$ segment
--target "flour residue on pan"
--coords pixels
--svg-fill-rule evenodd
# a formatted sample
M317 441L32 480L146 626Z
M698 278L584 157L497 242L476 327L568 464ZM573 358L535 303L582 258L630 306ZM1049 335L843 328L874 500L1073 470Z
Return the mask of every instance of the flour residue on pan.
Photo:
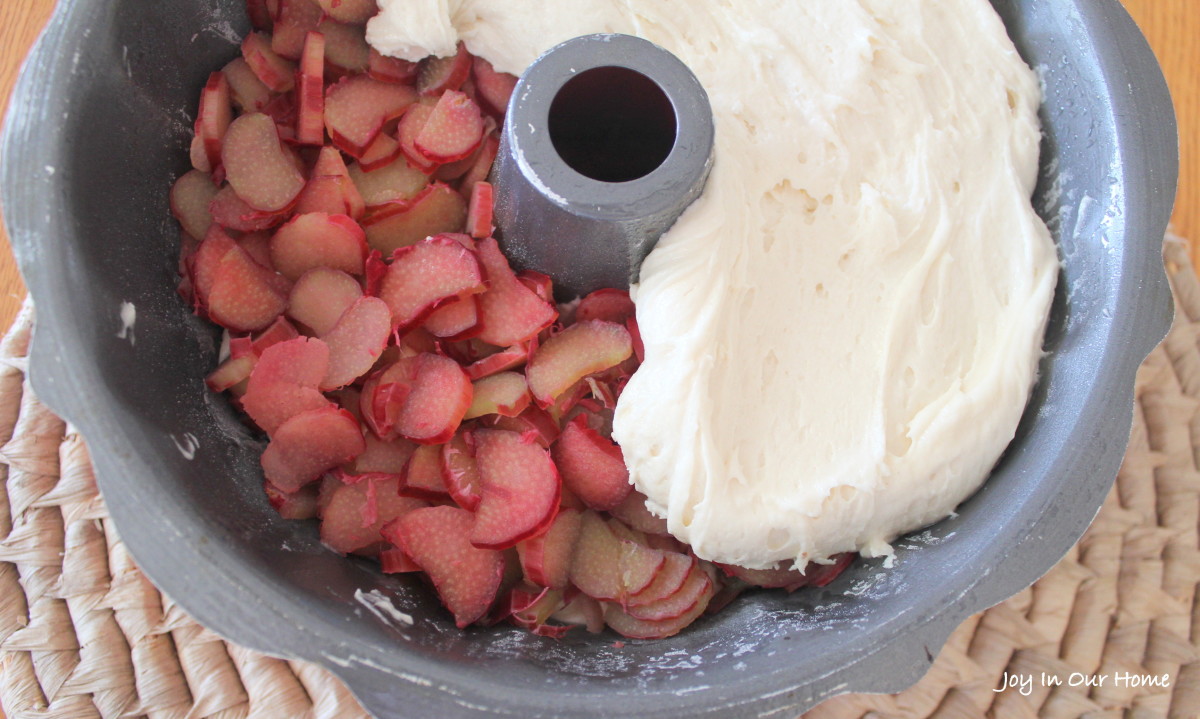
M368 592L364 592L360 589L355 589L354 598L382 621L391 624L397 623L412 626L414 621L411 615L397 609L393 604L390 599L377 589L373 589Z

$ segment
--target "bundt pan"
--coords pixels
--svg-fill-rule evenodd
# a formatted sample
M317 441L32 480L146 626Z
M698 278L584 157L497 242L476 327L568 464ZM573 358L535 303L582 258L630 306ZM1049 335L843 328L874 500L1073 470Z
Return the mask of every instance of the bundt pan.
M1019 50L1044 79L1042 174L1034 203L1054 232L1063 264L1037 385L1016 437L984 488L949 519L898 542L894 568L862 560L824 590L751 593L670 640L613 642L619 637L573 632L558 642L508 627L456 630L431 592L409 577L383 575L367 562L343 559L321 545L313 524L280 520L263 496L258 444L223 399L208 392L202 378L214 365L218 334L195 318L175 292L179 231L167 208L171 181L187 168L187 147L197 94L209 72L237 54L237 38L248 29L241 0L63 0L23 71L3 134L3 204L14 249L38 309L30 372L37 395L87 436L98 479L120 534L151 579L201 622L230 640L268 653L311 660L335 672L377 717L719 717L792 716L837 692L897 692L919 679L959 622L1025 588L1053 565L1086 529L1112 483L1129 435L1135 369L1168 329L1173 307L1159 252L1177 178L1177 139L1171 102L1159 68L1143 37L1116 0L993 0Z

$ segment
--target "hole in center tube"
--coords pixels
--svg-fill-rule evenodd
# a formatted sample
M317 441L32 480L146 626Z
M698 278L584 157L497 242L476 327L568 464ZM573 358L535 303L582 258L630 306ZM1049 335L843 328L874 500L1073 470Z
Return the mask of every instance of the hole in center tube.
M563 85L552 102L549 113L549 134L555 149L566 164L579 173L595 180L615 183L636 180L654 171L668 156L676 140L676 117L670 100L657 83L641 73L627 68L610 66L591 69L577 75Z

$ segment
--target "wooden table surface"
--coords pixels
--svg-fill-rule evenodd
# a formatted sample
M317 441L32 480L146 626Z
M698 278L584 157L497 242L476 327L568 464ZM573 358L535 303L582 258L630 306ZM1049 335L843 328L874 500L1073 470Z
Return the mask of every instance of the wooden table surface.
M1181 156L1181 178L1173 223L1176 233L1200 241L1200 93L1200 41L1200 0L1124 0L1125 5L1143 29L1163 66L1174 97L1180 128ZM0 0L0 118L4 114L20 62L51 13L55 0ZM6 236L0 225L0 331L7 330L25 294L25 289L13 261Z

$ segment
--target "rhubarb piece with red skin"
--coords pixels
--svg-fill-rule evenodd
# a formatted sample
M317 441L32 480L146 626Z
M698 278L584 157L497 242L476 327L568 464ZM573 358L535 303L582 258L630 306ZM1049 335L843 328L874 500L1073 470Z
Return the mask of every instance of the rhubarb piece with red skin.
M232 120L232 108L229 83L223 72L215 72L210 75L205 87L201 93L198 113L195 125L195 135L201 138L208 163L213 169L222 164L222 147L224 138Z
M324 212L331 215L344 214L357 221L361 219L365 211L365 203L340 153L335 147L328 145L322 148L309 179L297 200L294 212L298 214L317 212Z
M443 483L451 497L461 508L474 512L477 508L480 500L480 480L478 466L474 456L473 439L467 439L471 435L459 433L441 447L441 467Z
M364 449L364 441L357 421L346 411L331 406L301 412L284 422L275 432L262 456L261 461L266 479L285 492L295 491L306 484L319 478L324 472L352 459Z
M272 90L262 82L243 57L237 57L222 68L222 72L227 78L230 88L231 99L235 107L242 112L259 112L272 100Z
M423 126L412 141L417 152L433 163L442 164L456 161L469 157L479 145L483 135L483 120L478 106L465 94L451 89L443 93Z
M442 338L454 341L466 339L475 336L478 332L478 308L476 296L469 296L449 301L435 309L424 319L422 326L435 337Z
M591 508L600 511L609 510L618 505L628 496L632 488L621 450L614 442L601 436L589 427L583 417L577 417L565 425L560 435L551 448L553 457L565 484Z
M576 542L580 534L582 518L579 511L568 509L559 511L549 529L544 533L516 544L524 572L527 579L537 585L562 590L567 588L569 581L569 571L573 556Z
M429 575L443 604L454 616L459 629L467 626L482 618L496 598L505 568L502 552L476 547L469 540L475 518L471 513L457 507L441 506L415 510L384 528L384 536L398 546Z
M357 163L360 168L365 171L372 171L388 165L401 156L401 148L399 142L385 132L380 132L372 143L362 154Z
M516 368L525 364L529 355L529 343L523 343L505 349L477 360L468 365L465 370L470 378L475 381L499 372Z
M493 189L490 183L481 181L474 184L468 202L467 233L476 238L480 239L491 236L493 231Z
M271 36L256 32L248 35L243 39L241 50L243 58L259 81L273 93L282 93L292 89L295 81L295 64L278 55L272 48Z
M447 57L428 57L420 61L418 70L417 89L423 96L438 96L447 90L458 90L469 76L472 65L472 57L463 43L459 41L455 54Z
M373 209L394 201L406 201L414 199L430 184L428 176L410 166L406 158L401 154L382 166L368 170L358 164L351 165L348 170L349 175L367 207Z
M386 346L391 330L390 314L386 305L376 297L360 297L345 311L332 329L320 337L329 346L330 354L329 367L320 389L327 391L340 388L351 383L370 370Z
M489 237L478 240L477 253L489 284L487 291L480 295L480 320L482 331L479 336L484 342L503 347L514 345L529 339L551 324L557 316L556 308L540 298L517 279L494 238Z
M435 354L424 353L403 358L374 374L364 383L361 401L365 422L379 438L388 439L401 436L421 444L441 444L452 437L470 404L472 387L464 372L454 360Z
M418 445L402 439L385 442L368 432L364 436L366 449L353 460L342 468L349 475L378 473L402 475L407 464ZM342 404L348 411L352 411L356 402L343 400Z
M635 530L651 534L667 534L667 520L651 513L646 507L647 496L633 489L627 495L623 501L610 509L611 514Z
M624 325L626 320L634 315L635 307L627 291L613 288L604 288L593 292L584 297L576 309L575 318L577 322L592 320L602 320L618 324Z
M387 121L401 116L416 99L416 92L410 87L380 82L363 75L346 76L327 89L325 101L325 123L334 145L356 158L361 157L380 132Z
M297 77L297 101L298 107L296 133L296 143L320 146L324 144L324 86L325 36L319 32L309 32L306 37Z
M206 297L206 305L210 319L224 327L241 332L257 330L267 326L286 309L287 296L273 280L273 273L255 262L247 252L239 247L234 247L222 257L213 277L211 289Z
M480 419L481 424L490 428L501 429L515 432L528 437L543 447L548 449L560 433L558 425L546 412L531 404L520 414L515 417L506 417L502 415L488 415Z
M247 381L257 360L254 356L244 356L235 358L231 357L227 359L205 378L206 385L214 392L221 392L230 390ZM240 393L234 392L235 396Z
M267 0L247 0L246 4L247 8L247 14L251 22L252 27L258 30L263 30L269 32L273 26L277 4L275 9L272 8Z
M630 540L618 537L608 523L591 510L581 514L581 528L572 558L569 573L570 581L583 592L596 599L612 601L621 601L640 592L650 585L665 561L665 554Z
M172 188L170 195L170 204L171 212L180 223L184 231L195 238L205 238L213 221L209 207L218 190L208 174L193 169L178 178Z
M415 244L428 237L443 233L461 231L466 218L466 203L458 193L448 186L441 183L432 183L411 200L389 202L377 208L365 218L363 224L369 246L388 256L398 248Z
M475 255L449 236L439 235L395 251L390 265L380 285L379 296L391 310L393 326L404 329L417 324L438 306L452 299L476 294L484 290L482 271Z
M372 78L382 82L386 82L409 85L414 84L418 73L418 63L407 61L397 58L385 56L371 48L368 63L368 73Z
M548 528L558 510L560 486L559 476L546 450L534 442L516 433L500 430L476 430L474 434L476 445L475 455L481 480L481 501L475 513L475 523L471 532L471 542L477 546L499 549L510 547L522 540L535 536Z
M326 267L317 267L307 272L296 281L289 296L287 314L308 328L318 337L331 331L348 308L363 295L361 286L357 280L344 272Z
M188 260L189 272L196 298L200 306L206 306L220 264L225 255L237 246L236 242L224 232L219 225L213 224Z
M286 341L298 338L300 334L292 324L285 318L280 316L265 329L250 338L248 352L256 357L260 357L268 348ZM238 348L239 343L237 339L231 339L230 347L231 351L231 356L240 354Z
M231 186L225 185L219 189L210 202L209 211L213 221L224 228L240 232L255 232L269 229L278 225L287 217L288 213L284 211L276 212L265 212L257 210L240 198Z
M412 454L403 472L403 482L401 492L407 495L437 501L450 497L442 476L441 445L419 445Z
M243 409L258 426L271 435L290 418L305 411L333 406L317 389L328 371L329 353L327 345L320 340L301 337L277 343L263 350L250 375L246 393L242 399Z
M616 632L630 638L643 639L660 639L673 636L686 627L702 614L716 591L715 584L710 581L707 588L698 598L689 609L676 617L659 621L649 621L637 618L622 609L619 605L610 603L604 605L604 616L606 624Z
M280 0L271 39L271 48L280 56L297 61L302 55L304 42L308 32L317 30L324 14L320 7L312 0Z
M284 492L268 482L264 482L264 490L273 508L279 513L282 518L299 520L316 518L318 514L317 490L312 486L306 486L295 492Z
M603 608L601 603L585 594L579 592L561 609L552 615L552 619L568 624L584 626L589 633L597 634L604 630Z
M214 169L208 158L204 145L203 138L194 134L189 147L189 159L194 169L206 174L212 173Z
M331 18L340 23L363 25L378 13L378 8L376 0L317 0L323 11Z
M408 110L397 125L397 139L401 146L402 152L412 166L426 174L432 174L438 165L428 158L416 148L415 141L434 112L434 105L429 103L427 98L422 98L421 102L411 105Z
M489 61L476 56L473 60L472 75L476 89L476 99L483 110L499 120L503 119L512 93L518 80L513 74L497 72Z
M713 583L709 576L697 565L692 568L681 587L673 594L655 601L637 604L626 602L624 606L625 610L632 617L646 621L656 622L674 619L693 609L695 605L706 593L710 598L713 593Z
M484 137L474 163L470 169L464 174L459 182L459 190L468 197L475 184L487 180L499 149L499 140L494 133L489 133Z
M533 398L543 406L549 405L560 394L582 378L618 365L632 354L632 340L625 327L601 320L589 320L576 323L542 343L529 361L526 372Z
M326 267L352 274L363 274L368 251L363 230L353 219L345 215L329 215L325 213L308 213L295 216L277 230L271 239L270 248L272 262L279 273L294 281L306 272L317 267Z
M398 476L385 477L369 477L353 484L333 484L321 513L320 533L322 542L339 553L370 553L384 541L381 531L383 527L412 511L428 507L428 503L419 499L403 496L399 493L400 481Z
M513 417L520 415L529 405L531 399L524 376L516 372L501 372L473 382L473 401L464 418L471 419L491 414Z
M392 546L390 548L384 549L378 555L381 571L388 574L420 572L421 568L399 548Z
M264 113L245 114L234 120L226 133L222 153L222 161L228 181L239 197L252 207L263 212L277 212L290 206L305 184L304 177L297 168L292 157L282 146L274 121Z
M330 68L336 72L342 74L367 72L369 64L370 48L366 41L363 26L343 23L328 17L319 24L317 29L325 35L327 40L325 59Z
M664 551L665 559L662 567L647 587L627 598L625 606L629 608L655 603L676 595L684 586L685 582L693 576L693 571L697 564L696 557L673 551Z

